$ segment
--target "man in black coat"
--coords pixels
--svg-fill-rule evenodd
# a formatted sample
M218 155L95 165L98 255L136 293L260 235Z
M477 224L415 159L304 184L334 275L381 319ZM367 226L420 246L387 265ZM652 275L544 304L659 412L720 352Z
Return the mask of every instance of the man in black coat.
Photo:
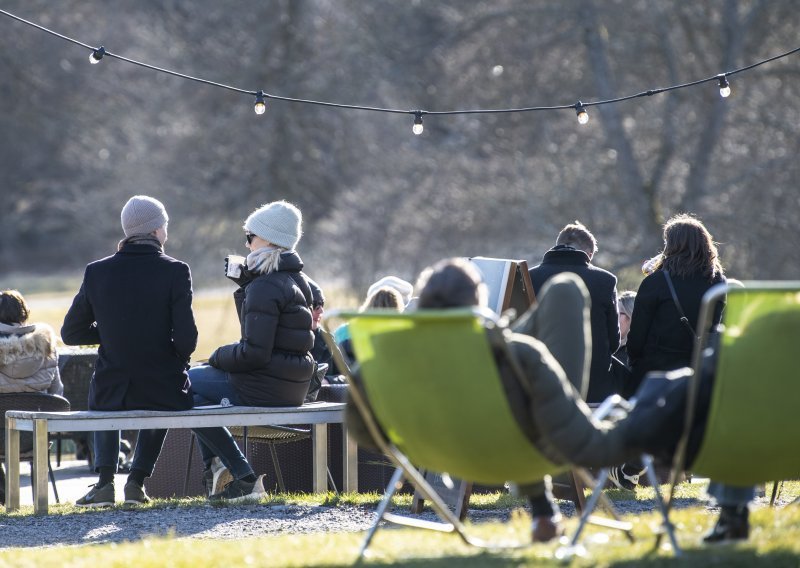
M86 268L83 282L65 318L61 334L66 345L99 345L97 362L90 386L88 406L93 410L183 410L193 408L193 399L187 372L189 361L198 340L192 308L192 280L188 265L164 254L163 246L167 239L167 214L163 204L149 196L133 196L124 207L120 216L125 237L119 244L116 254L89 264ZM80 506L97 507L113 505L115 500L114 475L117 469L120 431L95 432L95 469L100 475L99 483L75 504ZM124 489L126 504L141 504L148 500L143 488L144 479L151 475L168 430L143 430L139 433L130 475Z
M589 385L586 402L601 402L609 395L615 393L615 384L611 377L611 356L618 349L620 340L616 288L617 278L609 272L593 265L591 261L597 250L597 243L595 238L584 225L577 221L564 227L559 234L555 246L545 254L541 263L529 271L535 294L539 295L545 282L555 274L566 272L576 273L584 282L589 292L591 300L591 333L592 349Z

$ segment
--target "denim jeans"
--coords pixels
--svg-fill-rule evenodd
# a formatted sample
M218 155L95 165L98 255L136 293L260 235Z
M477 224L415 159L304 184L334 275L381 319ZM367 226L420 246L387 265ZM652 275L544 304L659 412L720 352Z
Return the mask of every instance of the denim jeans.
M707 490L708 495L714 497L719 506L734 506L745 505L752 501L755 497L756 489L754 486L734 486L721 483L711 480Z
M236 480L254 473L252 469L227 428L222 427L194 428L193 430L198 439L198 444L205 467L210 467L213 458L218 457ZM198 406L222 404L227 405L240 405L240 400L233 386L230 382L228 373L207 365L201 365L188 370L194 396L194 405Z
M143 471L147 477L151 476L167 433L167 429L150 429L138 431L137 440L131 469L137 469ZM95 471L99 472L99 467L110 467L116 472L118 467L120 447L120 431L96 431L94 435L94 463Z
M227 399L228 403L232 405L242 405L238 394L229 379L229 374L226 372L208 365L201 365L192 368L188 371L194 397L194 406L213 405L221 404L226 405L223 399Z

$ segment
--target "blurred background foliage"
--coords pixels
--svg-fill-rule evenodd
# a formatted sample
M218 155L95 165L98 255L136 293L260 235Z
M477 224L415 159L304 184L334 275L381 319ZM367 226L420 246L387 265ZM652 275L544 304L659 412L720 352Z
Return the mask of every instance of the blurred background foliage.
M0 131L0 172L4 207L0 208L0 282L24 289L28 274L74 284L87 262L113 252L120 237L119 211L129 196L144 192L165 202L171 217L168 253L191 263L197 288L222 286L222 256L243 250L242 221L253 208L275 199L288 199L304 210L305 234L298 249L312 278L361 293L377 278L390 272L411 280L428 263L452 255L525 259L536 265L564 224L578 218L594 232L601 248L594 262L621 275L621 288L638 285L641 261L659 251L662 221L676 211L697 213L720 243L724 266L736 278L796 278L800 258L798 169L800 54L731 77L732 97L722 100L714 83L589 110L591 122L579 126L574 111L426 117L422 136L411 135L412 117L270 101L265 116L254 114L252 97L161 74L109 58L90 66L87 51L0 15ZM292 97L391 108L437 110L567 104L625 95L715 75L798 47L799 12L793 0L618 1L436 0L129 0L111 4L98 0L5 0L4 9L69 36L134 59L227 84Z

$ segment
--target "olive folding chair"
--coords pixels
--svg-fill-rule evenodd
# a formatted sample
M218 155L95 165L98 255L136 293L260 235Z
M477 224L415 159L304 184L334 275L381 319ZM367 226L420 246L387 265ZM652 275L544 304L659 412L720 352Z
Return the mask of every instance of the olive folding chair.
M698 329L703 330L696 343L693 362L694 374L689 387L684 431L675 455L666 506L669 511L679 472L684 470L689 434L693 422L703 352L709 340L709 327L716 305L728 296L718 340L717 364L704 436L691 468L692 473L731 485L745 486L800 477L798 402L800 398L800 377L797 370L798 339L800 335L800 281L787 282L746 282L744 288L719 285L707 291L702 303Z
M359 557L363 555L382 520L404 525L457 533L465 543L488 548L521 546L507 543L490 544L468 535L464 526L416 468L445 473L457 478L487 485L528 484L571 469L570 465L556 465L545 458L523 432L513 415L497 370L492 348L506 348L502 327L493 320L493 315L479 310L458 309L454 310L423 310L403 314L375 311L359 313L331 312L324 324L338 317L348 320L356 362L349 365L332 340L329 345L339 368L345 370L350 382L350 395L373 439L397 468L378 508L376 518L361 547ZM387 512L391 497L405 478L430 504L442 522L435 523ZM620 521L599 486L592 496L595 504L600 497L614 519L591 516L591 522L622 530L632 539L631 524ZM582 514L588 519L592 509L588 503Z

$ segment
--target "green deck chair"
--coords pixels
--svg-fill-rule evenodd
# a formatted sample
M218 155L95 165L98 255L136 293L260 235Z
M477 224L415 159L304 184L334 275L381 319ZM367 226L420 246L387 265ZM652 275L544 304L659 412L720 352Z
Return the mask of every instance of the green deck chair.
M337 317L350 319L349 328L358 369L356 381L350 376L351 399L361 413L372 436L397 467L381 504L374 524L361 548L362 555L382 519L395 523L458 533L465 542L479 546L490 546L466 534L462 525L416 468L447 473L457 478L489 485L501 485L507 481L520 484L541 481L545 475L557 474L570 468L553 464L542 455L520 429L507 402L490 345L493 337L504 347L501 328L478 311L465 310L425 310L404 314L380 312L350 313L332 312L327 320ZM430 503L444 523L431 523L387 513L386 509L396 488L405 477ZM603 504L616 520L592 517L591 522L622 530L631 538L630 523L621 523L607 500ZM340 368L348 369L335 345L330 346ZM588 519L591 509L588 505L583 513Z
M715 306L727 295L727 304L724 310L716 373L704 437L691 469L693 473L724 483L741 486L800 477L800 468L798 404L800 400L800 374L798 370L798 341L800 337L800 282L747 282L744 288L719 285L709 290L703 300L698 329L705 330L698 339L698 346L705 346L708 341L708 329ZM671 502L678 473L685 468L685 454L699 380L693 380L689 395L684 433L675 456L667 508ZM702 350L696 346L694 356L695 379L699 379L698 371Z

